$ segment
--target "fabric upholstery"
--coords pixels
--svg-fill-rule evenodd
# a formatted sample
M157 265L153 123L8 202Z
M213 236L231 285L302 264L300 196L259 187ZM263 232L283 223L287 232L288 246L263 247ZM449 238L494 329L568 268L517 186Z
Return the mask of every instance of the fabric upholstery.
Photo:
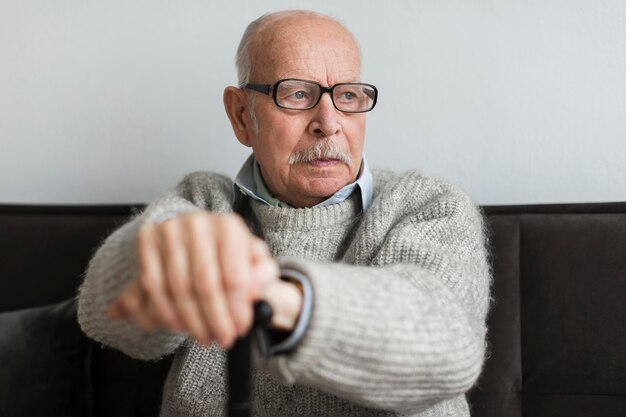
M522 387L520 309L519 289L520 283L520 264L519 247L520 241L519 216L515 215L510 216L495 215L489 217L488 224L494 276L494 284L492 290L492 307L488 321L488 360L476 387L472 393L470 402L474 416L498 416L521 417L521 391Z
M118 351L106 348L94 349L92 367L94 394L94 417L107 416L137 416L154 417L158 416L161 403L162 392L164 381L172 361L173 356L169 356L157 361L144 362L132 359Z
M0 313L0 363L2 367L0 374L0 415L5 417L60 416L91 416L92 404L92 395L90 371L90 356L92 344L79 328L76 318L76 304L74 298L54 305L10 312Z
M488 324L491 353L477 387L469 394L474 416L518 416L547 417L626 416L626 295L626 204L575 204L577 205L487 207L493 252L494 282L494 301Z
M625 395L626 388L626 215L606 213L602 214L572 214L555 217L549 214L530 216L524 220L521 247L521 255L533 262L523 262L520 295L522 302L522 349L524 380L524 404L531 414L550 408L550 404L562 403L562 410L551 412L551 416L589 416L590 405L594 415L610 415L618 411L613 403L596 397ZM622 403L620 409L626 416L626 406ZM575 396L572 401L565 399Z
M60 302L74 295L83 275L87 262L99 244L117 225L121 225L131 213L134 207L120 206L83 208L62 206L0 206L0 297L0 312L46 305Z

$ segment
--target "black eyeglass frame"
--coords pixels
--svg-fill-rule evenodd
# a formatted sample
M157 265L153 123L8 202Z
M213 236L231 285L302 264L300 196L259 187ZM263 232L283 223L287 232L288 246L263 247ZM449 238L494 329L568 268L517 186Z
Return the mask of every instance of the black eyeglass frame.
M363 113L371 111L377 103L378 91L374 85L366 83L339 83L329 87L325 87L318 83L313 81L291 78L286 79L282 79L273 84L261 84L247 83L240 86L241 89L246 88L270 96L278 107L290 110L309 110L317 106L321 98L324 93L329 93L334 107L339 111L346 113ZM287 81L299 81L317 85L320 89L320 93L316 102L308 108L296 109L289 107L283 106L279 104L276 96L278 90L277 86L281 83ZM335 103L333 92L336 87L344 86L345 85L360 85L372 88L374 92L374 96L372 99L372 104L370 108L366 110L354 111L348 111L339 109Z

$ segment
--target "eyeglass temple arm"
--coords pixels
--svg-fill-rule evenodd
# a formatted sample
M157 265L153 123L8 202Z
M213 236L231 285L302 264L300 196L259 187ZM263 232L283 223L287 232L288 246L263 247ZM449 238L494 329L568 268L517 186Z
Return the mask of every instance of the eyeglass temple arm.
M253 84L247 83L242 86L242 88L246 88L262 93L266 95L270 95L271 88L271 84Z

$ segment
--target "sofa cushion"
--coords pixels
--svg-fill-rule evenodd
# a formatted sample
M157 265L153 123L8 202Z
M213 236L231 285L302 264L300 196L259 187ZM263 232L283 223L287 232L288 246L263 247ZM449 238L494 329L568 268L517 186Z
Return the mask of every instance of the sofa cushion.
M76 318L76 301L72 299L58 304L10 312L0 313L0 361L2 368L0 375L0 415L8 417L29 416L91 416L92 392L90 380L90 358L92 344L79 328Z

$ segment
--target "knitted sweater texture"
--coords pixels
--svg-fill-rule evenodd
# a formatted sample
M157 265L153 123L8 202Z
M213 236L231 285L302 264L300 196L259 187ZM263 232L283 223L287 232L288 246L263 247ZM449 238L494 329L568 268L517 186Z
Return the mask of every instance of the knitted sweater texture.
M256 358L253 375L253 415L261 417L300 416L470 416L464 393L472 386L480 373L485 352L486 316L489 304L490 271L487 260L481 215L469 198L457 189L440 180L412 171L401 174L374 170L374 193L371 207L363 214L357 194L340 203L326 207L300 209L271 207L245 197L238 210L255 233L263 237L281 266L299 270L311 280L314 295L313 313L306 334L293 352L273 358ZM183 334L142 332L130 322L107 320L105 308L133 278L136 270L135 237L138 226L170 216L202 209L222 213L233 212L231 180L218 174L194 173L187 176L176 189L153 203L142 213L110 236L96 253L89 266L79 297L79 323L90 337L139 359L157 359L175 352L174 361L165 385L161 416L223 416L226 404L225 353L219 346L202 347Z

